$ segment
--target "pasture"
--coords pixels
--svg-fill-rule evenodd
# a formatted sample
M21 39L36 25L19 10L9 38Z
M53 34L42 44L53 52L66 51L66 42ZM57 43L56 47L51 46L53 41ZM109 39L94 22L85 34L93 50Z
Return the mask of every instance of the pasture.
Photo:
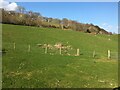
M117 47L118 40L117 35L95 35L69 30L63 30L52 28L44 28L25 26L16 25L2 24L2 48L7 51L2 56L2 84L3 88L112 88L117 87L118 83L118 62L117 57L118 45ZM45 54L44 48L41 48L36 45L39 44L49 44L54 45L57 43L61 43L65 45L70 45L73 49L68 51L72 55L68 55L62 52L64 54L59 55L59 50L55 49L56 50L50 50ZM111 59L107 59L107 50L111 50ZM79 48L80 50L80 55L78 56L74 56L75 53L76 55L76 49ZM93 58L93 51L97 52L95 58ZM30 52L28 52L28 45L30 45ZM14 43L16 44L14 50Z

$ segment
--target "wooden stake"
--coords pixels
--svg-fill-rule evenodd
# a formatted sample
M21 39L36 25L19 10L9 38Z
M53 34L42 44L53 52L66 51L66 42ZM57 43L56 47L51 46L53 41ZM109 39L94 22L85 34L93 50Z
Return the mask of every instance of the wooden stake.
M77 56L79 56L79 47L77 50Z
M108 51L108 58L109 60L111 58L111 54L109 49Z
M30 44L29 46L28 44L28 52L30 52L31 48Z
M13 48L15 51L16 47L16 44L14 42L13 44Z
M61 27L63 31L63 24L61 24Z
M93 58L95 58L95 51L93 51Z
M61 54L61 47L59 48L60 52L60 56Z
M45 48L45 55L47 53L48 49L47 45Z

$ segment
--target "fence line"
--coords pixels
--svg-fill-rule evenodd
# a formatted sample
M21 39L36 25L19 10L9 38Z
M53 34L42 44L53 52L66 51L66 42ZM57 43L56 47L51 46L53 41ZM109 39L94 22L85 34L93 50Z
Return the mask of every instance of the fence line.
M85 56L86 55L87 56L88 54L88 57L93 57L94 58L103 56L108 58L109 59L118 59L118 52L113 52L115 51L112 52L111 50L107 50L107 53L105 50L104 54L100 55L102 54L98 51L95 50L91 51L93 50L89 51L81 50L78 48L77 49L73 48L69 50L70 49L66 50L65 49L60 47L59 49L58 47L58 50L54 48L53 49L48 49L50 48L47 46L45 47L44 48L44 53L47 54L47 53L53 55L57 54L58 51L58 54L63 55L76 56L81 56L81 55ZM28 47L27 52L31 52L31 46L29 43ZM14 41L13 46L13 50L16 50L16 44ZM52 53L50 53L51 52L52 50ZM49 52L47 51L49 50Z

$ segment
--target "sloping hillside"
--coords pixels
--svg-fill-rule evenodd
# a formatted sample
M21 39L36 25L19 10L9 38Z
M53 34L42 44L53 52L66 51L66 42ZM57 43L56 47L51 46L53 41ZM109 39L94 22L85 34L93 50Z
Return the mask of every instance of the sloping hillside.
M86 33L78 32L70 30L68 31L52 28L44 28L25 26L3 24L3 29L2 33L3 37L3 49L7 52L3 54L3 87L11 87L9 88L16 87L22 87L27 88L32 87L36 88L37 87L54 87L52 88L61 87L72 87L89 88L89 87L93 88L108 87L112 88L117 86L117 74L117 51L118 49L117 44L118 38L117 40L117 35L94 35ZM68 49L67 54L65 53L63 48L61 56L59 53L59 50L54 48L50 49L48 49L48 51L45 55L45 49L41 47L38 46L38 44L42 45L47 44L53 46L57 43L62 43L63 45L67 45L71 46L72 49ZM111 50L111 58L109 61L107 58L107 50ZM76 52L76 51L79 47L80 52L80 56L75 56ZM93 59L93 51L95 51L96 56ZM30 50L28 53L29 46L30 44Z
M71 29L71 30L83 32L87 33L98 34L112 34L112 33L107 31L102 28L101 28L98 26L97 25L81 23L73 20L68 20L67 18L63 18L62 20L55 18L44 17L40 15L37 13L33 13L32 11L30 15L30 12L26 13L17 12L13 11L7 11L3 9L0 9L0 10L2 13L2 21L0 21L1 23L8 24L23 25L29 26L44 27L53 28L57 28L67 30Z

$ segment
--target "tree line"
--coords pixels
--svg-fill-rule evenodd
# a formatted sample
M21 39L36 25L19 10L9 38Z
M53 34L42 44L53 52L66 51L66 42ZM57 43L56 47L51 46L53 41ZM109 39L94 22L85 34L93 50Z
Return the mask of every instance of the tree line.
M24 7L18 6L17 10L15 11L7 11L3 9L0 9L0 10L2 14L2 16L1 15L0 17L2 17L2 19L0 22L6 24L24 25L29 26L45 27L54 28L60 28L64 30L71 30L83 32L87 33L100 34L113 34L109 32L108 32L105 30L96 25L90 24L86 24L78 22L74 20L70 20L66 18L61 19L63 20L56 18L51 18L42 16L40 13L31 11L26 11Z

